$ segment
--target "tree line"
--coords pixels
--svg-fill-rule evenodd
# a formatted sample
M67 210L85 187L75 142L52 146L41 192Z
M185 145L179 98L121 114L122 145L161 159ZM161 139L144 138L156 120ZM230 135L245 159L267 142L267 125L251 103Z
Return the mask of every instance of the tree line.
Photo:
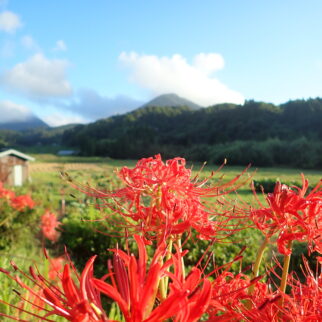
M79 125L65 129L53 135L48 135L47 130L43 130L42 135L23 135L17 143L18 145L27 140L35 142L54 142L58 144L64 144L79 150L82 155L108 156L114 158L132 158L136 159L159 153L163 154L166 159L179 155L193 161L206 161L220 164L226 157L230 164L237 164L244 165L250 162L256 166L293 166L307 168L322 168L322 98L315 99L289 101L284 104L278 105L250 100L241 105L229 104L222 104L196 110L186 107L171 107L147 106L128 113L107 118L85 125Z
M221 104L198 110L193 110L187 107L165 107L151 106L142 108L126 114L103 119L88 125L81 125L65 131L63 135L63 140L72 146L76 147L85 155L94 155L109 156L113 158L140 158L161 152L165 157L169 158L180 155L194 161L205 161L219 163L227 158L231 164L246 164L250 162L259 166L274 166L278 165L311 168L322 168L322 98L290 101L278 106L264 102L246 101L244 105L226 104Z

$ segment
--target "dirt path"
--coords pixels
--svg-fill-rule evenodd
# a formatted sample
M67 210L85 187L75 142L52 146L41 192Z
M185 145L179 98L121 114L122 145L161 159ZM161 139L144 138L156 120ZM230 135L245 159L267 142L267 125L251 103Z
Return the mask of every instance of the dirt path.
M107 169L102 165L100 165L92 163L63 163L65 164L59 163L30 163L29 165L31 174L32 173L39 172L50 172L61 171L80 170L101 171L105 169Z

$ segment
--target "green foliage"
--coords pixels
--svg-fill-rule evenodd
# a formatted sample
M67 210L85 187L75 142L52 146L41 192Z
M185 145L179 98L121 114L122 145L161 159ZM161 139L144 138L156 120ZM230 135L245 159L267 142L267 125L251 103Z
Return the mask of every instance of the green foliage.
M244 165L251 162L257 166L268 166L283 165L310 168L322 168L322 162L322 99L312 99L305 101L293 101L280 106L260 102L248 101L242 106L231 104L223 104L203 109L193 110L183 107L159 107L148 106L123 115L111 117L85 126L78 126L64 132L63 137L64 142L80 149L84 155L107 155L114 158L139 158L149 156L155 153L161 152L167 157L174 157L180 154L191 160L221 163L223 159L228 158L232 164Z
M290 101L278 106L272 104L250 100L241 105L229 104L220 104L206 108L194 109L183 106L146 106L123 115L114 116L85 125L71 125L55 128L43 128L31 129L21 132L6 130L0 130L0 147L14 146L27 152L25 146L30 151L47 151L56 152L60 149L70 147L77 150L84 156L107 156L119 159L130 158L137 159L158 153L162 153L165 157L170 158L180 155L194 161L208 161L221 163L224 158L228 158L232 164L244 165L251 162L257 166L289 166L307 168L322 168L322 98Z
M61 247L58 251L57 256L63 252L63 247L66 246L68 251L76 266L80 270L82 270L88 259L92 256L99 254L99 257L96 259L95 266L97 276L103 276L107 271L107 260L112 257L108 249L115 248L117 244L122 244L123 240L116 237L112 237L111 227L105 227L105 222L100 220L105 216L92 206L81 204L77 202L73 202L69 206L70 213L65 216L62 221L62 231L59 243Z
M263 239L262 234L257 230L249 228L249 229L238 231L232 235L216 241L212 244L208 241L197 239L194 235L183 248L189 250L189 252L185 257L185 265L190 268L196 264L207 249L212 253L210 264L206 267L206 272L209 272L214 269L215 265L219 267L234 260L240 253L243 248L244 250L242 253L242 260L238 261L232 265L231 270L237 273L242 270L246 270L249 271L256 258L258 247L261 243ZM209 253L205 257L203 264L208 259ZM265 254L264 260L268 259Z
M5 251L9 249L14 246L20 245L21 243L25 243L25 240L29 240L34 237L35 229L39 224L39 216L38 212L34 209L26 208L22 210L16 210L10 205L10 201L5 198L1 198L0 201L0 251Z

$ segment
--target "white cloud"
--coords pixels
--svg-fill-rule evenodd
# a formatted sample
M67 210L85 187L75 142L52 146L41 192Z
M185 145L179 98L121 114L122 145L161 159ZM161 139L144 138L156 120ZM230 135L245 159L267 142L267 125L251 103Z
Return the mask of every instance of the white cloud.
M0 13L0 30L10 33L12 33L22 26L19 16L14 13L10 11L4 11Z
M62 113L58 111L51 114L46 115L42 117L42 120L51 126L58 126L75 123L86 123L86 120L81 116L73 114L69 114L65 112L63 113Z
M39 51L39 47L35 40L34 40L32 36L28 35L26 35L21 38L21 43L23 46L24 47L29 50Z
M224 60L222 56L220 54L214 53L204 54L206 53L201 53L197 55L196 55L194 59L194 67L203 72L207 75L209 75L216 71L224 68Z
M83 89L78 92L76 99L68 104L64 105L64 108L77 113L87 118L87 121L91 121L117 114L121 114L127 112L136 108L143 104L143 102L124 95L120 95L113 97L108 97L101 95L94 90L90 89Z
M221 55L214 53L207 54L203 53L196 55L192 64L189 64L183 56L176 54L171 57L160 57L153 55L139 55L134 52L128 53L122 52L119 57L119 61L130 70L130 80L142 87L151 91L154 95L158 95L166 93L175 93L179 95L203 106L207 106L220 103L229 102L238 104L243 103L244 99L243 95L229 88L211 75L216 71L221 70L224 66L224 60Z
M58 40L56 43L56 45L54 49L56 51L66 51L67 49L67 47L64 41L62 40Z
M1 78L1 84L6 88L10 90L27 96L33 99L40 100L48 100L52 98L60 98L70 96L72 93L72 89L70 84L66 79L66 70L69 64L66 60L56 59L48 59L41 54L36 54L26 61L16 65L10 70L4 73Z
M16 121L24 121L31 117L32 115L31 111L26 107L23 105L17 104L7 100L2 100L4 101L0 101L0 113L1 117L0 119L0 123L4 123Z

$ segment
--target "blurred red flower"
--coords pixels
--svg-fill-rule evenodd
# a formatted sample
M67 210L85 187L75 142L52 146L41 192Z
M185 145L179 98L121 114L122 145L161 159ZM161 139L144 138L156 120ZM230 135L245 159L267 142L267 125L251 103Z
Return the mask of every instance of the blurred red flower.
M11 306L19 311L30 315L38 320L43 320L47 321L50 315L55 315L63 317L68 321L79 322L92 322L97 321L102 322L109 321L106 316L101 304L100 295L98 291L94 288L91 281L93 277L93 264L96 256L93 256L87 263L80 277L75 270L72 264L65 264L64 268L62 273L57 275L60 283L52 283L39 273L38 269L30 268L29 275L20 270L13 262L14 269L27 278L35 285L31 287L22 281L19 276L12 275L7 271L0 268L0 271L8 276L19 284L23 289L27 290L30 296L27 298L23 297L19 292L16 292L22 300L31 304L31 311L27 311L19 306L14 306L9 304L4 301L0 300L0 302ZM14 317L0 313L0 316L15 319ZM72 270L69 266L72 265Z
M5 189L2 182L0 182L0 198L7 199L5 200L10 200L15 197L15 193L13 191Z
M42 215L41 220L41 229L43 234L47 239L52 241L55 242L57 241L60 235L60 234L56 229L62 224L57 220L57 216L53 213L47 211Z
M65 259L62 257L59 257L55 258L51 258L49 259L50 263L48 274L49 279L51 280L55 280L58 276L58 275L62 273L64 266Z
M14 197L11 200L11 206L15 209L19 211L23 211L27 209L27 208L31 209L34 208L35 204L35 203L29 195L22 195Z

